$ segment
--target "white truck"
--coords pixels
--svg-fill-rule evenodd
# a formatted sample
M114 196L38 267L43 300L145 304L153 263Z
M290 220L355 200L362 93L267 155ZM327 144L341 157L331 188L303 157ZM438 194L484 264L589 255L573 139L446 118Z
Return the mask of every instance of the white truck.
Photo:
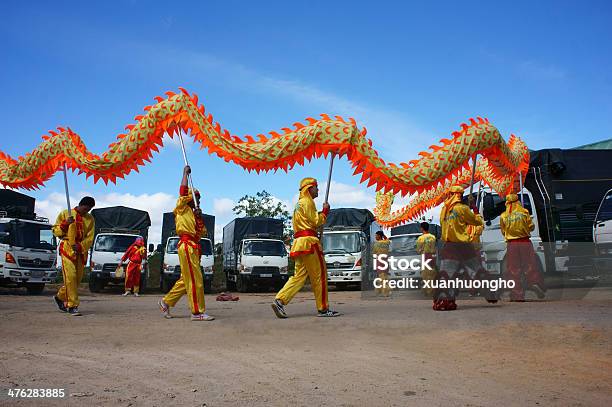
M612 171L612 150L590 150L574 149L570 150L546 149L531 152L529 169L522 192L523 205L532 215L535 228L530 238L540 262L541 270L546 274L553 274L574 276L583 281L592 279L594 268L593 226L601 198L610 189L610 175ZM479 209L485 220L485 226L481 240L488 271L494 274L504 273L506 268L506 245L501 233L499 222L501 213L505 210L505 197L501 197L487 188L480 190Z
M138 237L142 237L146 244L148 237L148 229L151 224L149 215L146 211L120 206L104 208L97 208L91 211L95 221L95 235L90 254L89 288L91 292L100 292L108 285L124 285L125 277L115 277L115 271L122 257L127 249ZM146 258L142 264L139 291L143 294L147 285L148 268ZM153 245L149 245L149 253L153 250Z
M279 219L260 217L245 217L235 219L225 226L223 230L223 266L226 276L228 289L236 289L241 292L247 292L256 287L280 289L288 279L288 254L282 238L284 227L283 221Z
M54 282L57 276L56 263L56 255L57 242L51 231L52 226L46 218L37 217L34 211L35 199L12 190L0 189L0 285L10 287L25 287L29 294L40 294L44 289L45 284Z
M596 266L599 271L612 271L612 188L604 196L599 206L593 226L593 239L595 246L596 253L595 256L595 262Z
M416 248L416 242L421 233L420 223L411 223L391 228L390 245L390 255L397 261L403 260L409 262L415 260L421 261L421 254L417 253ZM414 270L412 269L404 270L389 267L389 278L395 280L407 278L421 279L421 269ZM435 236L439 241L441 233L439 225L431 223L429 225L429 232Z
M174 215L171 211L163 214L162 233L162 238L161 247L157 250L162 253L162 257L160 279L160 287L163 293L167 293L181 276L181 270L178 255L178 249L179 237L176 236ZM214 242L215 217L207 214L202 214L202 219L207 231L207 237L201 238L200 243L201 248L200 269L203 274L204 286L205 293L210 293L212 289L214 258L213 252Z
M346 288L350 286L360 286L362 282L363 255L368 243L373 239L376 229L380 229L372 213L368 209L345 208L337 208L330 211L323 229L322 244L328 276L328 283L334 285L338 288Z

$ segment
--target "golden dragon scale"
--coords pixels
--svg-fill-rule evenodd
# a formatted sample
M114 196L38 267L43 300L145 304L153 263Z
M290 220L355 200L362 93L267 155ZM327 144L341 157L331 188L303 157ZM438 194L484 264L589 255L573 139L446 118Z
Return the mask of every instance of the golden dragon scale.
M119 135L104 154L96 155L89 151L79 136L69 128L59 128L43 136L43 142L31 152L16 159L0 151L0 184L11 188L32 189L40 187L64 165L71 170L93 177L94 181L115 182L148 161L163 143L163 137L166 132L172 137L179 129L189 134L209 152L251 171L288 170L313 158L335 153L348 159L363 182L379 191L406 194L418 194L421 203L411 209L411 213L420 213L431 205L432 200L424 197L436 195L451 182L464 179L469 166L469 159L476 154L482 154L477 176L501 194L509 192L519 171L526 172L530 154L522 139L511 135L507 144L496 128L483 118L470 119L470 124L462 124L460 130L452 133L452 138L440 140L440 145L431 145L430 151L418 153L422 158L397 165L383 161L366 136L366 128L359 129L352 118L346 120L339 116L320 115L321 119L307 118L305 123L297 122L290 127L264 135L237 137L221 127L198 101L198 97L181 88L181 93L166 92L166 98L156 97L157 104L145 107L143 114L135 117L136 123L126 126L127 133ZM376 210L384 226L393 222L390 214Z

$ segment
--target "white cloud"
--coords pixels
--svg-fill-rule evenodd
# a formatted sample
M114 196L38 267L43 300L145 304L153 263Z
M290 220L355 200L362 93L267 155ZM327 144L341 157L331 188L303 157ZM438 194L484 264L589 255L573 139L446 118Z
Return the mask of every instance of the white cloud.
M373 209L375 205L375 194L374 189L370 190L360 185L351 185L338 182L332 180L330 190L329 201L332 208L337 207L351 207ZM319 187L319 196L315 201L319 207L323 204L327 183L322 183Z
M225 216L233 213L233 209L236 205L236 202L229 198L215 198L213 201L214 214L217 216Z

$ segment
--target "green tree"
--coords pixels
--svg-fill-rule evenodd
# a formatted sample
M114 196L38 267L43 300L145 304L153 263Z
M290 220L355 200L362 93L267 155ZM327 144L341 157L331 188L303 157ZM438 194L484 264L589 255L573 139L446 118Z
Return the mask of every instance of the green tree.
M285 223L285 234L284 238L288 238L292 235L292 231L289 212L286 206L281 202L273 198L271 194L264 190L253 195L246 195L241 198L233 209L234 214L241 216L246 216L250 217L255 216L259 216L280 219Z

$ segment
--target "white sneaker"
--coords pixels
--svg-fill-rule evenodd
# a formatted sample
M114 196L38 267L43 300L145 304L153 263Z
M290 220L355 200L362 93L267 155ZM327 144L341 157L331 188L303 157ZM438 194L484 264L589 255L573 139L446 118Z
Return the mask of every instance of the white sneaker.
M288 317L285 310L284 305L277 299L275 299L271 305L272 308L277 317L283 319Z
M127 296L131 294L131 292L130 291L126 291L122 296L126 297Z
M337 317L342 315L340 312L334 311L327 309L329 310L319 311L318 312L317 316L320 317Z
M164 303L163 299L161 299L158 301L158 305L160 308L160 310L165 318L167 319L171 319L172 317L170 313L170 309L168 305Z
M211 321L215 319L214 317L209 315L205 313L200 313L202 314L192 314L191 316L191 320L194 321Z
M140 297L140 294L138 293L134 293L135 298L136 297Z

